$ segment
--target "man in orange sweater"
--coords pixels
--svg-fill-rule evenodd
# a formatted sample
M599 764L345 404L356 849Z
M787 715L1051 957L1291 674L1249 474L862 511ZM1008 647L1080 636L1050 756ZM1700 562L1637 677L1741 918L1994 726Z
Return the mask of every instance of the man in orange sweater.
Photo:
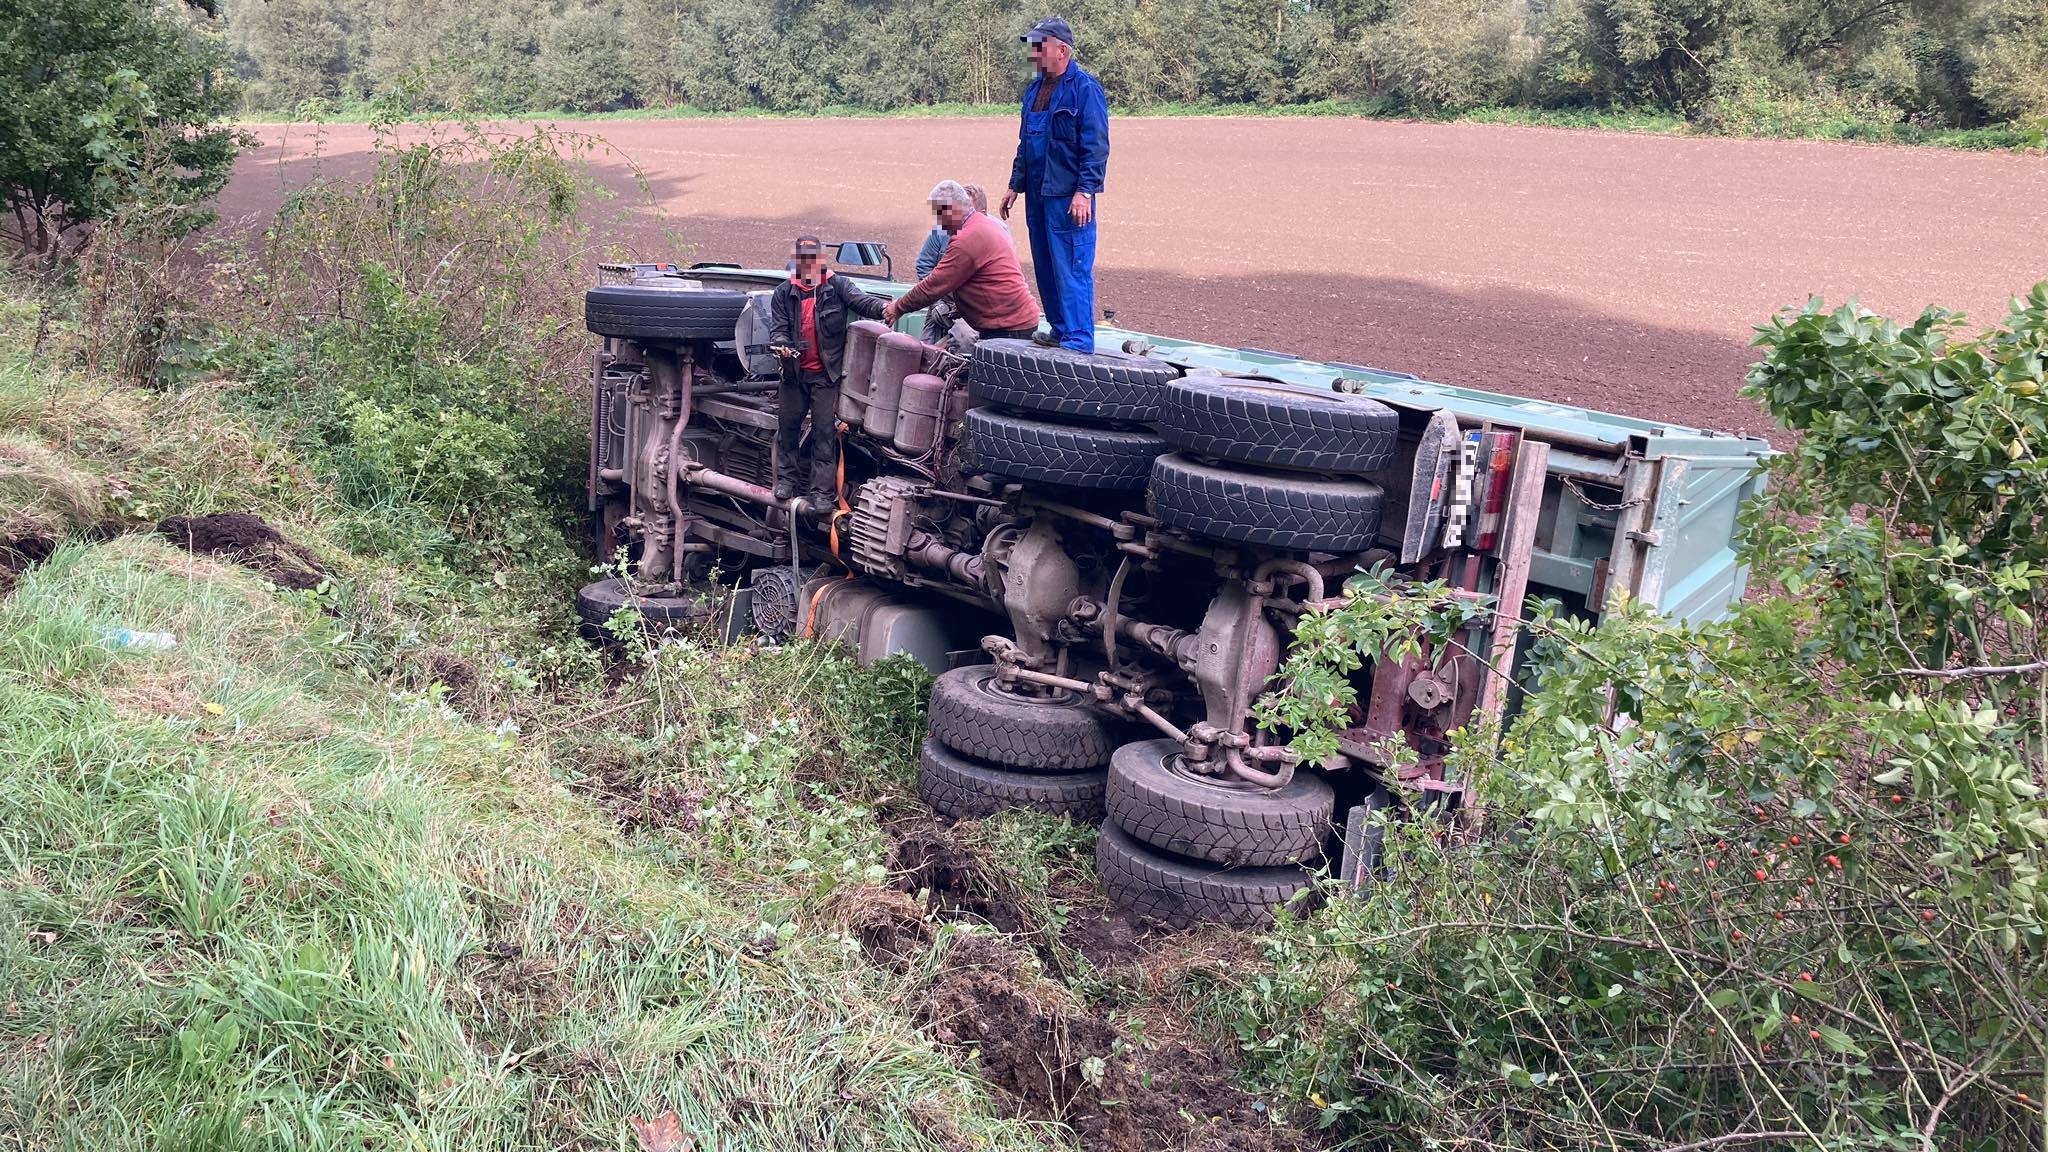
M980 339L1014 338L1029 339L1038 327L1041 311L1026 286L1011 237L1003 227L975 207L964 187L949 179L936 186L927 198L935 217L952 238L936 267L902 296L888 304L881 319L892 326L899 317L925 307L939 299L950 297Z

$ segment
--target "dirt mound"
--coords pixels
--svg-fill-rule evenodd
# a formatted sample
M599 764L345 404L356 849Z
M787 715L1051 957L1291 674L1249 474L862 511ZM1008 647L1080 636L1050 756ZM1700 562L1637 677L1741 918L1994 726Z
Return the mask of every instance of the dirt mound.
M1081 1007L1062 987L1037 976L1028 953L1006 939L969 935L955 943L940 974L917 1007L916 1018L937 1042L975 1049L984 1077L1011 1097L1023 1115L1067 1123L1089 1152L1157 1152L1166 1149L1212 1152L1286 1152L1310 1147L1296 1130L1281 1123L1264 1101L1238 1088L1227 1065L1213 1052L1179 1041L1147 1045L1129 1043L1112 1024Z
M623 831L654 828L688 832L697 832L702 825L703 794L652 778L645 772L622 763L601 764L573 786L596 801Z
M932 946L936 935L919 905L904 893L891 889L864 887L850 890L835 900L837 917L860 944L864 956L876 966L898 973L905 971Z
M1063 975L1060 950L1046 947L1047 933L1019 901L1005 896L997 873L929 816L901 819L891 824L893 893L870 891L841 914L872 963L900 972L933 944L930 917L987 923L1007 934L979 933L957 937L915 1008L915 1019L936 1042L972 1049L987 1080L1009 1097L1019 1115L1068 1124L1088 1152L1300 1150L1313 1147L1260 1099L1236 1086L1226 1060L1190 1039L1167 1005L1144 997L1178 981L1170 974L1213 952L1215 943L1201 935L1167 936L1150 933L1109 909L1092 891L1058 894L1071 911L1059 935L1061 943L1133 989L1140 1002L1121 1005L1146 1019L1151 1040L1127 1035L1051 976Z
M459 696L468 693L476 686L478 675L473 664L456 654L437 649L427 657L427 675L433 682L443 685L453 695Z
M54 540L40 536L31 535L0 538L0 598L11 594L22 573L34 565L46 560L54 549Z
M283 535L258 516L239 512L163 519L157 526L158 533L188 551L227 558L256 572L277 585L294 590L315 589L329 575L312 552Z
M887 863L894 889L913 896L922 893L927 911L949 919L977 919L1007 933L1022 933L1033 929L1031 918L1017 903L1000 894L1002 889L979 859L959 844L947 829L929 815L902 818L888 827L894 846Z
M1117 1033L1109 1024L1080 1013L1059 994L1057 986L1035 980L1023 953L1008 942L984 936L967 936L954 943L943 970L918 1007L916 1018L938 1042L978 1048L982 1071L989 1081L1014 1096L1028 1115L1074 1122L1073 1110L1099 1110L1099 1101L1087 1100L1088 1079L1102 1080L1107 1060Z

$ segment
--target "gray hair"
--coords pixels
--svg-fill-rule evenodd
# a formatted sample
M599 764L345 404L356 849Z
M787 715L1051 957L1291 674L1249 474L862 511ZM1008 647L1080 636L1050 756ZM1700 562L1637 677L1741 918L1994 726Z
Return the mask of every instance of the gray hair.
M966 189L958 182L950 179L940 181L927 196L927 202L933 205L958 207L965 209L973 209L973 201Z

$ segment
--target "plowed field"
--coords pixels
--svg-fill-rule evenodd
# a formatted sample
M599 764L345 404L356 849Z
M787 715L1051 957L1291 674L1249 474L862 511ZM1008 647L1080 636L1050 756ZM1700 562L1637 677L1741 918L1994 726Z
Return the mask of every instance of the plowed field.
M1414 372L1432 379L1726 430L1761 430L1768 422L1736 394L1752 325L1813 292L1905 317L1934 302L1995 321L2007 296L2048 275L2048 157L1800 142L1681 138L1493 126L1322 119L1117 119L1101 218L1098 299L1126 327ZM565 126L601 137L604 178L627 195L602 207L609 231L650 259L719 259L777 266L797 232L887 241L906 278L927 224L921 197L945 176L999 190L1007 178L1016 129L1012 120L745 120L602 121ZM255 220L316 171L360 168L371 138L361 126L325 126L316 144L311 129L259 129L271 143L245 157L223 202L229 220Z

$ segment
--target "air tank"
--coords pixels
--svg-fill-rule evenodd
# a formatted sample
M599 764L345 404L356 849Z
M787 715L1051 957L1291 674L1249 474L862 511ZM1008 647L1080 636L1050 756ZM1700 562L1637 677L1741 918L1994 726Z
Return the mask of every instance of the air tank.
M877 341L871 373L869 377L863 426L869 435L889 440L894 434L900 392L904 378L919 371L923 358L923 345L912 335L891 331L881 335Z
M919 457L929 451L937 440L944 404L945 381L939 377L922 373L914 373L905 377L902 383L893 443L898 452Z
M862 319L849 324L846 338L840 394L836 410L838 418L851 426L861 426L868 403L867 389L879 338L891 330L879 321Z

